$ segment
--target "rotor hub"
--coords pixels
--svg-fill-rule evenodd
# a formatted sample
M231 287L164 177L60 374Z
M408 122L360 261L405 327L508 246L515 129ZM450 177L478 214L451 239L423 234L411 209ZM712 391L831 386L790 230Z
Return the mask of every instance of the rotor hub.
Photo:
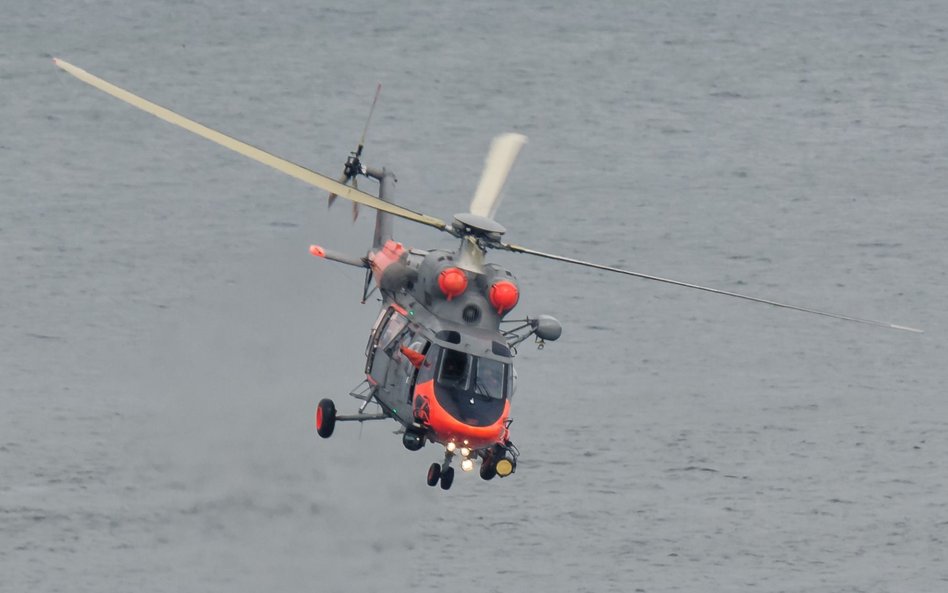
M484 238L490 240L498 240L506 231L504 226L490 218L470 213L460 213L455 215L452 225L453 232L458 236L472 236L478 238Z

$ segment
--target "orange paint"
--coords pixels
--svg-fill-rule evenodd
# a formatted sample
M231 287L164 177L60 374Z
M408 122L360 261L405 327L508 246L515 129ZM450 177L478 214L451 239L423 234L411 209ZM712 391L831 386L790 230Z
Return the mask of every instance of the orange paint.
M425 359L425 355L410 348L406 346L402 346L400 349L401 353L408 359L415 368L419 368Z
M441 271L438 277L438 286L447 299L449 301L463 293L467 287L468 281L464 272L458 268L454 267L450 267Z
M505 401L503 411L498 420L489 426L474 426L461 422L449 414L439 403L434 393L434 379L424 383L416 385L414 411L419 420L425 420L419 416L423 414L428 417L425 421L431 431L433 440L444 443L452 441L461 442L467 441L468 445L471 449L477 449L489 446L503 441L507 434L506 421L509 415L510 405L509 400Z
M513 283L507 280L501 280L490 286L489 293L489 298L492 305L497 311L500 316L506 312L514 308L519 300L519 292L517 286Z
M390 240L384 244L380 250L371 253L368 258L377 285L381 286L381 278L386 268L400 259L401 255L405 252L404 246L396 241Z

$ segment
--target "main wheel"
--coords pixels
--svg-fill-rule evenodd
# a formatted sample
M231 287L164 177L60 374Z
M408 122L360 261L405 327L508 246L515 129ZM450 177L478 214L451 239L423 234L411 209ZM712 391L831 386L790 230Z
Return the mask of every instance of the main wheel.
M441 488L444 490L449 490L453 482L454 476L454 467L449 467L441 471Z
M427 476L427 484L433 487L437 484L442 475L440 463L433 463L429 468Z
M331 399L322 399L317 406L315 422L317 432L321 438L328 438L333 434L336 418L336 411L334 403Z

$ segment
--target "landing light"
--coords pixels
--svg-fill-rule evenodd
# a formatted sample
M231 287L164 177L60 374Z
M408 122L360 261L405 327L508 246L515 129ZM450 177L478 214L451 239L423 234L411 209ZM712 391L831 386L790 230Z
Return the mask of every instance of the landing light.
M467 447L461 447L460 452L461 456L466 458L470 456L471 450Z
M463 471L468 472L472 470L474 466L474 461L468 458L469 459L464 459L461 463L461 467Z
M453 453L454 452L456 448L456 444L452 441L452 442L447 443L446 448L449 453Z
M513 466L510 460L506 459L500 459L496 464L495 468L498 476L505 477L511 474L513 470Z

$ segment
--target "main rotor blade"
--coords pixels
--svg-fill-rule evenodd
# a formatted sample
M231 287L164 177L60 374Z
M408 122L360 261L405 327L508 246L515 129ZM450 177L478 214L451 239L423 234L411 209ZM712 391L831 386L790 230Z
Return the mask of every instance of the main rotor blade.
M513 133L507 133L494 138L492 142L478 186L470 206L470 213L493 219L501 200L501 193L510 171L520 151L527 139L524 135Z
M920 329L873 320L859 318L792 305L722 290L697 285L641 273L581 260L538 251L517 245L500 243L500 247L510 251L534 255L545 258L646 279L737 298L817 315L893 329L918 333L924 333Z
M221 133L140 97L93 75L80 68L57 58L53 58L54 64L80 80L137 108L218 144L302 181L354 202L442 230L446 227L446 223L440 219L412 211L397 205L386 202L374 196L347 186L330 178Z

